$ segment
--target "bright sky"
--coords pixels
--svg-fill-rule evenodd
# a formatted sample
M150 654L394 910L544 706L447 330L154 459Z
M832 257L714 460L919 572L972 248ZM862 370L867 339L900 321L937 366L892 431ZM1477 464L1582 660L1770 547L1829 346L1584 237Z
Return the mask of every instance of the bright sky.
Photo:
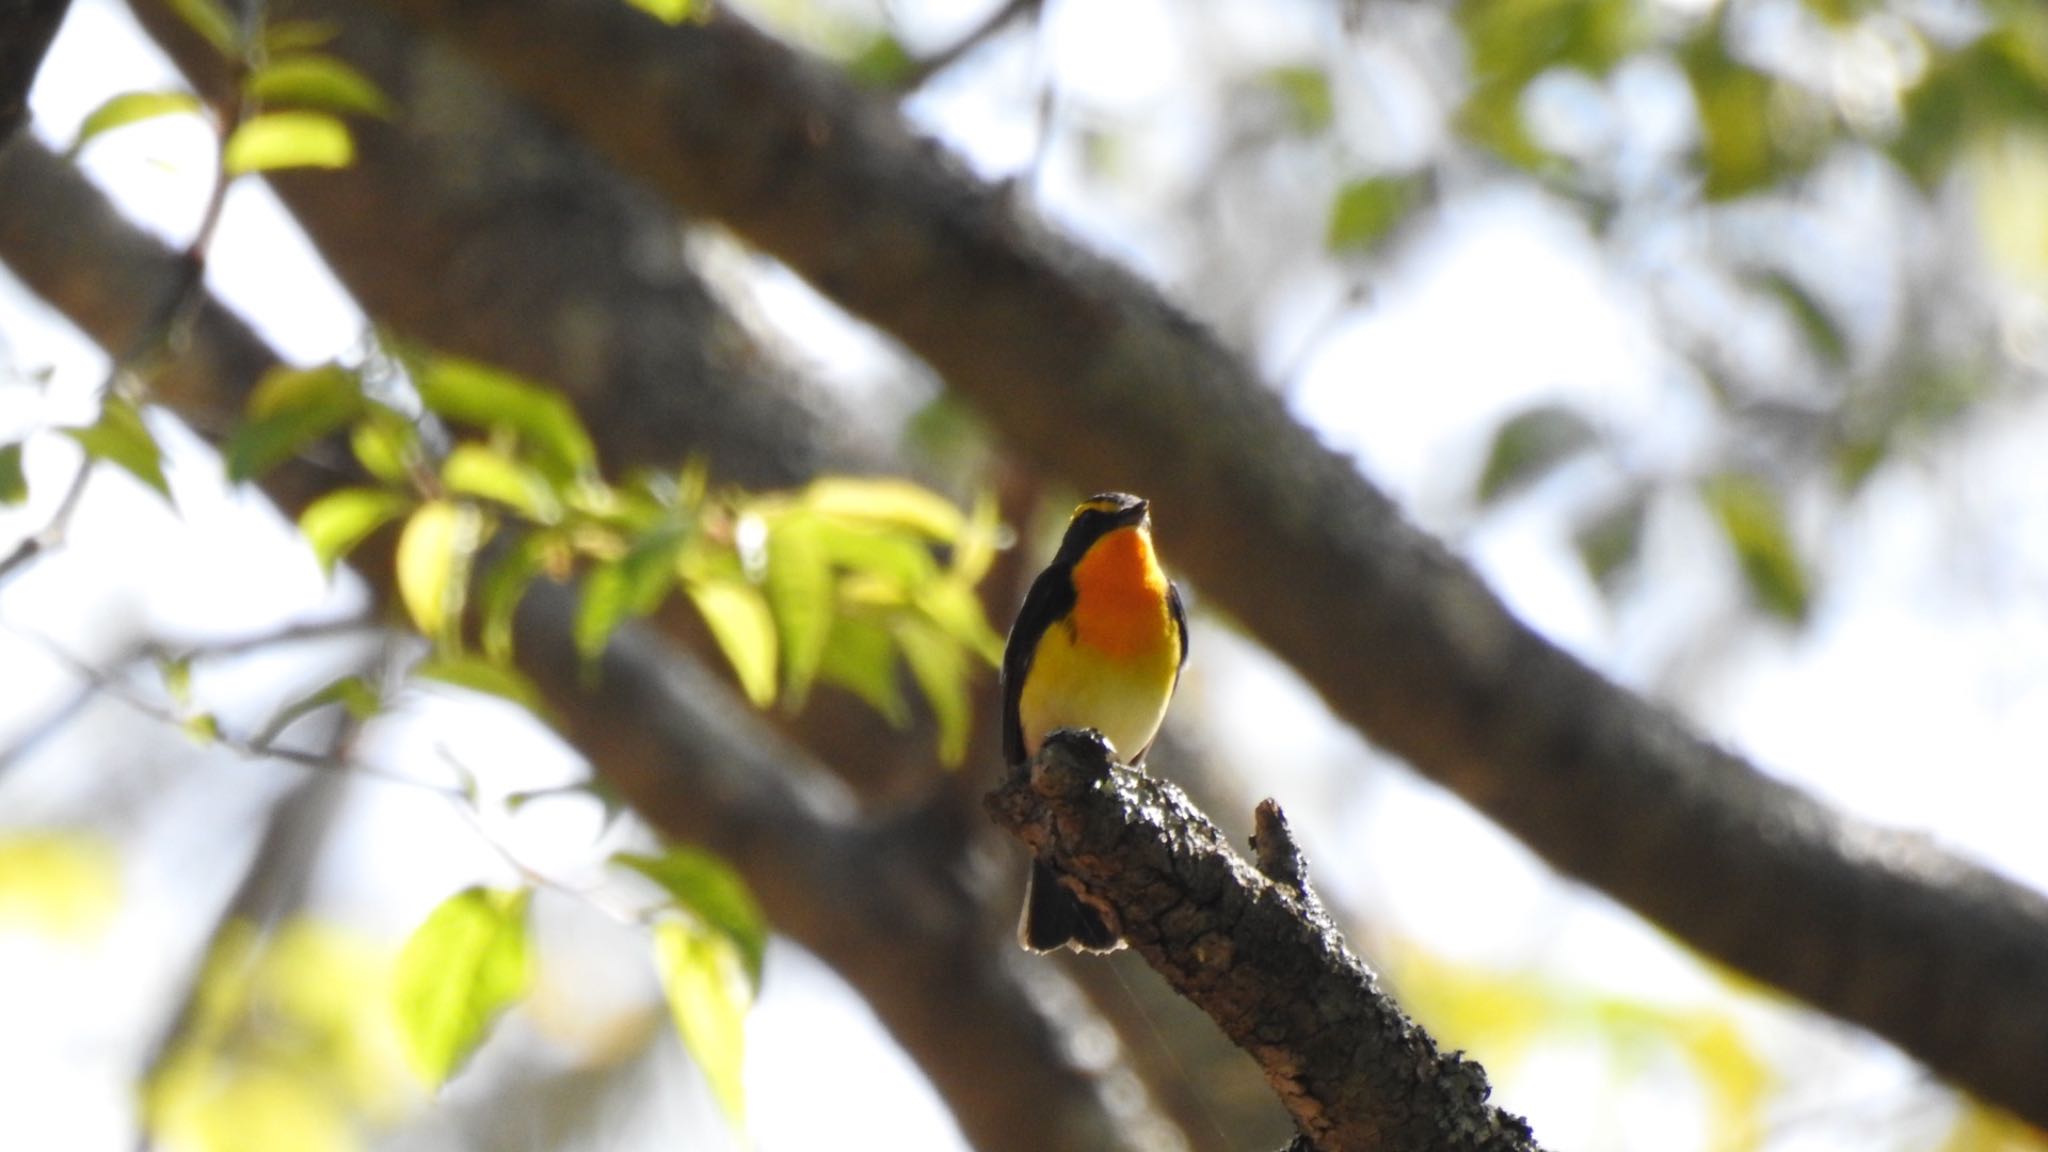
M1968 446L1919 471L1881 477L1871 497L1822 539L1830 574L1811 629L1796 637L1745 630L1730 661L1686 702L1718 738L1852 810L1932 836L2048 888L2048 840L2038 833L2048 794L2038 750L2048 743L2047 475L2037 465L2048 409L2039 401L1965 431ZM1642 450L1685 455L1711 414L1671 384L1645 317L1569 219L1520 194L1504 193L1466 205L1412 240L1371 302L1317 345L1294 387L1296 411L1436 530L1448 533L1524 618L1599 666L1640 686L1690 620L1729 609L1740 590L1704 524L1681 525L1650 543L1652 570L1678 590L1657 613L1616 616L1589 585L1548 507L1580 485L1605 483L1596 466L1571 468L1497 517L1462 523L1451 486L1468 482L1493 421L1538 397L1573 397L1666 441ZM1373 755L1280 666L1216 628L1198 635L1196 699L1232 702L1205 715L1229 748L1261 747L1259 790L1289 805L1329 892L1368 911L1375 935L1418 938L1451 957L1521 967L1673 1001L1721 995L1707 976L1631 917L1552 879L1513 841L1406 772L1367 770ZM178 973L154 965L146 981L121 978L180 938L197 877L130 871L129 911L95 950L0 938L0 1147L125 1148L127 1036ZM748 1081L758 1149L905 1147L958 1147L950 1119L871 1016L823 966L794 948L777 947L765 997L750 1020ZM181 478L182 528L134 494L108 491L81 525L80 553L108 557L109 574L57 588L20 581L0 609L74 637L113 636L107 607L193 630L310 609L328 595L276 532L228 579L204 558L252 529L195 476ZM238 186L212 260L211 284L292 359L309 362L350 353L363 321L265 190ZM1053 5L1044 40L1064 91L1100 107L1145 113L1191 88L1177 18L1163 0ZM1020 36L913 102L912 113L992 175L1023 169L1037 144L1028 91L1045 60ZM174 85L175 75L110 0L79 0L33 97L38 133L61 147L90 108L117 90ZM85 165L136 218L178 243L197 219L210 158L203 130L173 122L124 130L89 149ZM363 799L354 827L381 820L378 842L344 841L328 898L357 912L410 880L431 903L419 867L455 886L494 863L481 849L397 854L388 845L446 841L450 822L427 799L382 791ZM1509 1079L1507 1103L1530 1112L1551 1146L1577 1147L1667 1130L1660 1115L1632 1115L1576 1051ZM53 366L60 413L102 375L103 357L0 276L0 346L17 367ZM1038 188L1048 212L1091 242L1170 281L1180 256L1127 224L1128 205L1092 203L1067 164L1052 162ZM880 345L786 277L759 289L761 303L824 364L879 364ZM1885 1099L1910 1071L1849 1041L1794 1037L1769 1020L1757 1024L1790 1050L1840 1063L1843 1091ZM1242 28L1240 50L1279 58L1324 34L1314 4ZM1202 148L1197 108L1148 141L1135 163L1171 169ZM120 555L164 557L144 597L124 582ZM1405 861L1453 855L1470 866L1425 885ZM63 462L47 452L30 459L46 493ZM1293 755L1274 754L1275 720L1298 741ZM945 4L898 5L912 25ZM0 653L12 666L33 658L9 641ZM226 766L260 787L264 766Z

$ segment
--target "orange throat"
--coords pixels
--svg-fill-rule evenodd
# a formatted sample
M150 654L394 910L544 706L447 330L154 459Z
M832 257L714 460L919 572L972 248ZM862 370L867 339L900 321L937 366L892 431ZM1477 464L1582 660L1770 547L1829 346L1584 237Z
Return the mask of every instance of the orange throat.
M1070 617L1079 643L1113 657L1128 657L1178 643L1167 615L1168 582L1156 560L1148 532L1136 526L1114 530L1094 543L1071 571L1077 601Z

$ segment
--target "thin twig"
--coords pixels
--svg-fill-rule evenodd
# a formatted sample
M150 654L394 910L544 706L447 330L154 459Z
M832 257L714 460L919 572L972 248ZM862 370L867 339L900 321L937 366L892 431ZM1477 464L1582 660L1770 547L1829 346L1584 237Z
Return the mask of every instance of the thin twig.
M1020 18L1035 13L1042 7L1044 0L1007 0L950 46L917 60L899 78L895 86L899 92L912 92L922 87L938 74L950 68Z

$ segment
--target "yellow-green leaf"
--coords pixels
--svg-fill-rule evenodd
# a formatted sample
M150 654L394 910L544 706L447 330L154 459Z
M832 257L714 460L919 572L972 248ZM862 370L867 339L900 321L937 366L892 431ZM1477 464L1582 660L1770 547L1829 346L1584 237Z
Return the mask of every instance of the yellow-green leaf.
M775 700L777 673L777 637L772 615L762 592L742 579L712 579L685 584L691 599L730 662L745 694L758 707L765 707Z
M466 494L497 502L517 511L536 523L552 524L561 518L561 505L547 479L536 470L486 445L464 442L451 452L441 469L442 484L451 492Z
M571 405L563 396L514 374L481 363L449 357L436 357L423 367L416 380L423 404L447 420L488 429L502 429L517 434L523 446L535 454L534 463L560 483L594 472L597 452Z
M257 477L287 460L312 443L348 425L362 413L366 404L356 375L332 363L311 369L274 368L267 372L252 393L244 420L236 427L225 449L229 479L239 482Z
M264 106L282 106L386 117L393 111L390 101L372 80L344 61L324 54L276 55L246 81L246 94Z
M701 22L710 19L713 9L712 0L627 0L633 6L670 25L677 25L686 21Z
M954 577L970 586L978 583L991 567L998 551L1005 545L1006 532L1000 518L1000 509L993 492L985 489L978 493L962 529L953 546L951 566Z
M1340 188L1330 207L1325 240L1326 247L1333 253L1372 252L1407 213L1414 197L1416 182L1408 177L1373 177L1350 182Z
M832 625L835 602L835 582L830 560L815 520L799 511L777 517L771 522L764 585L780 639L784 689L790 708L800 708L818 671Z
M951 542L961 530L964 518L959 509L944 497L909 481L884 477L827 477L815 481L804 491L804 504L821 515L908 529L941 542Z
M852 691L896 728L908 727L911 717L899 674L896 646L886 626L868 618L842 615L835 619L819 667L819 677Z
M526 676L508 665L472 656L439 656L424 660L412 670L415 677L451 684L512 702L539 716L546 718L545 702L540 691Z
M120 395L110 395L105 401L98 421L89 427L64 429L65 433L81 446L89 458L113 463L168 499L170 492L162 467L160 449L135 406Z
M1761 479L1743 474L1726 474L1709 479L1702 487L1702 495L1721 526L1753 596L1765 610L1795 624L1804 621L1810 605L1809 578L1788 527L1778 493Z
M555 544L552 538L544 534L530 533L520 537L493 561L481 581L479 591L480 636L485 655L494 661L509 662L513 652L513 627L516 611L528 588L543 570L548 554Z
M532 975L526 929L529 892L471 887L443 901L411 936L400 953L396 975L396 1005L405 1052L415 1071L431 1086L438 1087L457 1071L479 1045L498 1014L525 995Z
M387 484L406 485L413 481L412 468L419 456L418 431L410 419L382 405L371 405L350 433L351 448L359 463L373 476Z
M220 0L167 0L168 5L184 23L225 56L236 58L240 55L240 30L238 24Z
M266 51L274 56L319 48L331 41L339 34L339 26L331 22L316 20L281 20L266 23L263 29L262 38Z
M170 115L200 112L202 105L197 96L189 91L132 91L118 94L107 99L86 116L70 151L75 156L87 143L105 133L121 127Z
M305 167L333 169L347 166L354 160L354 143L346 125L332 114L312 111L283 111L260 114L236 126L223 150L223 168L232 175Z
M281 708L252 742L259 746L271 744L299 719L330 705L340 704L354 721L368 720L380 710L382 703L377 690L363 676L351 674L331 681L315 691Z
M654 929L657 958L671 1016L684 1045L702 1070L727 1118L736 1129L744 1128L744 1097L742 1079L745 1016L749 1003L739 952L728 937L685 918L658 921Z
M1295 130L1304 134L1316 134L1328 129L1334 121L1336 108L1329 75L1323 68L1311 65L1294 65L1276 68L1266 74L1263 82L1285 101Z
M916 606L950 637L991 666L999 665L1002 655L1003 639L990 625L973 587L957 579L942 579L929 582L917 590L915 598Z
M388 522L406 513L412 506L412 500L403 494L386 490L359 487L342 489L319 498L300 515L299 527L324 571L331 575L336 564L367 537Z
M939 725L939 755L942 762L950 766L959 764L965 757L971 722L971 706L967 650L936 625L921 619L899 619L892 632L914 677ZM1135 755L1136 749L1118 749L1121 756Z
M450 637L459 623L470 561L483 538L481 514L472 506L438 499L422 505L412 514L398 542L396 556L396 579L402 601L422 634L435 639Z
M28 492L23 465L23 443L16 442L0 446L0 506L18 505L27 499Z
M115 907L119 888L119 864L113 849L100 839L73 832L27 831L0 836L0 924L21 924L31 929L72 936L90 934L102 926Z
M612 861L634 870L660 885L673 899L677 907L731 940L737 950L752 988L759 989L769 934L767 919L744 880L724 859L694 846L670 846L661 857L619 852Z

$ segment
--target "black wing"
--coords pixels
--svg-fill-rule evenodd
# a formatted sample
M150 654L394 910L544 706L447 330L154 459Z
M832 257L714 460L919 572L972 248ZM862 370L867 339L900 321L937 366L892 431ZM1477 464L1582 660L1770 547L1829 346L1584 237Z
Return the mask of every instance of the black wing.
M1006 763L1011 766L1022 766L1028 760L1019 711L1019 699L1040 639L1046 631L1071 613L1076 599L1069 565L1056 564L1044 570L1033 582L1009 634L1002 667L1002 748Z
M1169 582L1168 589L1168 603L1170 614L1178 634L1180 650L1176 674L1176 687L1179 669L1184 667L1187 661L1189 644L1189 633L1186 615L1181 597L1176 584Z

